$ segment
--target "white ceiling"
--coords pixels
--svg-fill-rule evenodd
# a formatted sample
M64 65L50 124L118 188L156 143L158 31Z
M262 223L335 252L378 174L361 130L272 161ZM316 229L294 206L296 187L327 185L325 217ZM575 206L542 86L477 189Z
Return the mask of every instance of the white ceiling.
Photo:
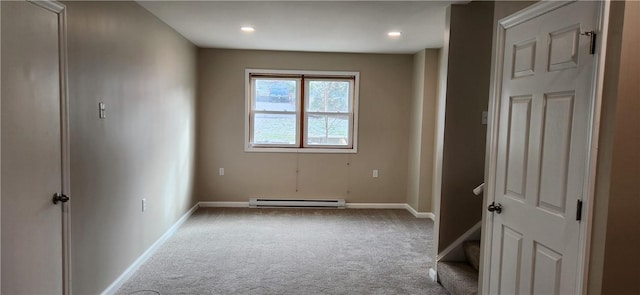
M199 47L245 49L301 51L334 52L399 53L414 53L425 48L437 48L443 45L445 9L449 4L468 1L337 1L139 1L137 2ZM239 31L241 26L255 26L255 32L247 33ZM402 37L394 38L387 36L387 32L397 30L402 32Z

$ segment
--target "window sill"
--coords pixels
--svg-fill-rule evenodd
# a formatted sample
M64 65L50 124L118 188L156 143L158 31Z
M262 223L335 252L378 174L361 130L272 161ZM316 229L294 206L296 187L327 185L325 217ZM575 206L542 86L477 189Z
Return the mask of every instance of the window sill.
M357 153L357 148L346 149L324 148L280 148L258 147L245 147L245 152L256 153L312 153L335 154L344 154Z

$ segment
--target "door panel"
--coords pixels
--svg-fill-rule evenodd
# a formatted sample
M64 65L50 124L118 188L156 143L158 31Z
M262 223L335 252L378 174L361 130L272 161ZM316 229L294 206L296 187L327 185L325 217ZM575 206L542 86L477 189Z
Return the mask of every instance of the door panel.
M28 2L2 2L1 34L2 38L1 74L2 84L1 118L2 134L1 148L2 238L2 294L62 294L62 230L61 207L52 204L52 195L62 190L62 171L59 46L58 41L58 14Z
M563 216L565 212L569 148L573 110L573 92L563 93L549 94L545 95L543 104L544 106L542 123L543 125L541 149L540 185L538 196L538 207Z
M520 276L522 268L522 242L523 238L522 234L504 225L501 232L502 240L500 260L501 261L500 268L500 290L506 294L515 294L519 288L520 282Z
M575 220L576 202L583 197L590 106L592 101L591 88L595 58L590 53L590 38L580 33L595 30L598 2L584 2L572 3L507 29L504 40L503 72L498 122L495 202L502 204L503 212L493 216L490 294L574 294L576 289L579 236L579 222Z
M580 24L575 24L568 27L549 33L549 53L547 54L548 60L548 69L550 72L564 69L577 67L577 62L578 54L577 50L579 47Z
M529 127L531 104L531 96L523 96L521 97L514 97L510 98L510 105L511 115L508 128L509 132L507 163L507 177L505 195L517 199L524 200L525 196L527 163L526 160L528 156Z
M514 60L513 73L512 77L516 78L529 76L534 74L535 57L536 49L536 39L527 40L519 44L515 44L513 50Z
M560 272L562 264L562 254L548 248L541 244L536 242L534 245L533 272L533 294L558 294L560 285Z

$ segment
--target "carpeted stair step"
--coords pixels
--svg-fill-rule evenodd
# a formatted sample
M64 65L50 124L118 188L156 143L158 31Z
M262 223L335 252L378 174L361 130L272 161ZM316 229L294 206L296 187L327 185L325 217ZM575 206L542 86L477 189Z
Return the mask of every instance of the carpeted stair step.
M478 240L472 240L468 241L464 241L463 246L467 261L476 271L479 271L480 248L480 241Z
M465 262L438 262L438 278L443 287L453 295L473 295L478 294L478 273L472 266Z

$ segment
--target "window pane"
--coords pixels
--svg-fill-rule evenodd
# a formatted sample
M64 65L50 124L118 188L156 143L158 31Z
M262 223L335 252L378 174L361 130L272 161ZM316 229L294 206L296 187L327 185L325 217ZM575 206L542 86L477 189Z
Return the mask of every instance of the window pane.
M287 115L289 114L261 114L259 113L254 116L253 144L270 144L289 145L296 144L296 114Z
M255 79L254 100L254 110L273 111L296 111L296 96L297 92L296 87L296 80L285 80L263 79Z
M308 94L309 96L307 110L314 112L349 112L349 93L350 81L328 81L320 80L318 81L309 81L309 87Z
M349 116L345 115L309 115L307 123L307 145L342 145L346 146L349 145Z

